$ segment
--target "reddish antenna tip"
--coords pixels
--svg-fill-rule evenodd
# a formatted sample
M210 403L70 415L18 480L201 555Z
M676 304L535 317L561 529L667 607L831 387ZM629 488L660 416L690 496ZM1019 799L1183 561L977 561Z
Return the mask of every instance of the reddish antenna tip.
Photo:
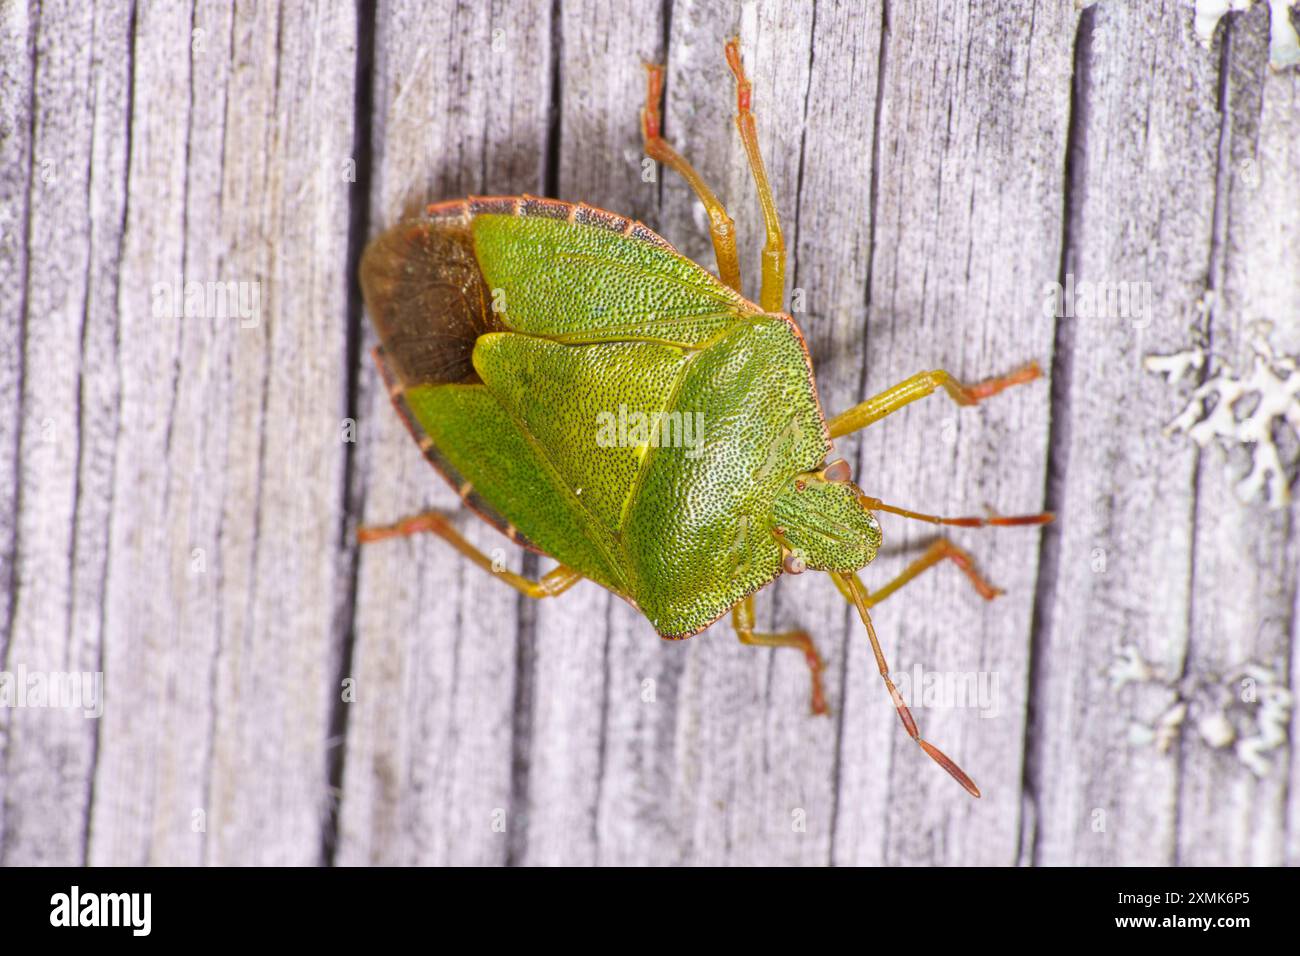
M901 694L893 683L868 611L863 587L855 574L831 571L831 574L854 603L866 629L881 677L909 736L936 762L942 767L972 795L978 799L981 795L979 789L968 775L940 750L927 742L920 735L915 721Z
M975 798L981 798L981 792L974 782L966 773L941 751L923 739L917 737L917 742L925 752L941 766Z
M1001 526L1027 526L1044 525L1052 522L1056 515L1050 511L1036 514L1015 516L996 516L985 519L987 524Z

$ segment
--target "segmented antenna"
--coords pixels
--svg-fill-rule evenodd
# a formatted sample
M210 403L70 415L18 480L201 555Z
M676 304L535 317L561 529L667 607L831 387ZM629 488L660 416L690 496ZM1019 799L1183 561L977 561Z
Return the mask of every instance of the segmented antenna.
M890 677L888 666L880 646L867 606L861 583L854 573L842 574L834 571L830 573L850 594L867 631L880 673L901 720L909 736L937 763L942 767L974 797L978 798L982 795L973 780L949 757L920 736L918 727L906 703Z

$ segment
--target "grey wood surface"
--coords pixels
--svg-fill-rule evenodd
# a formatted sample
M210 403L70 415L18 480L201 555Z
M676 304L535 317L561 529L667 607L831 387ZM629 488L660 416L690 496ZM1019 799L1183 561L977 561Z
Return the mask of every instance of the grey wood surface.
M1203 344L1236 360L1263 319L1279 355L1300 356L1300 71L1269 69L1269 6L1227 16L1208 49L1198 43L1185 0L956 2L663 2L93 3L0 1L0 674L103 673L102 718L71 707L0 706L0 864L1276 864L1300 862L1300 772L1293 754L1298 549L1291 510L1235 496L1246 453L1163 433L1190 391L1144 369L1144 358ZM687 642L663 642L629 606L590 582L543 603L526 600L431 537L354 546L355 527L458 502L409 441L366 353L375 340L353 279L362 245L414 203L473 194L549 194L634 215L711 269L702 211L685 185L662 170L646 181L637 122L647 59L667 62L666 134L715 187L736 220L748 293L757 296L761 219L737 134L722 42L738 32L752 79L759 129L790 252L788 292L813 353L823 406L835 412L926 367L974 380L1038 359L1047 377L964 410L938 395L837 444L869 495L939 514L1057 510L1052 527L953 533L1006 596L986 604L951 564L930 572L875 611L876 627L925 733L972 772L985 796L973 802L902 735L857 619L823 575L783 579L758 599L761 628L808 627L826 657L831 718L809 717L807 671L798 653L740 646L725 621ZM1150 284L1149 315L1045 316L1044 286L1068 281ZM159 298L183 282L242 283L261 297L249 316L160 313ZM874 587L902 569L934 529L885 516L886 549L863 577ZM484 523L465 516L457 525L474 544L525 574L547 570ZM979 679L988 699L925 702L922 676ZM1252 767L1239 744L1271 719L1282 739Z

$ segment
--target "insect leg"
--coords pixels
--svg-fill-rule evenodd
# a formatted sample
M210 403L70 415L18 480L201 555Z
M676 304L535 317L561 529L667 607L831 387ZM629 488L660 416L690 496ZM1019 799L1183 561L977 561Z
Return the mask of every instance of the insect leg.
M811 709L813 714L824 715L829 713L825 698L821 675L824 665L813 641L808 633L800 630L771 634L755 633L754 605L752 596L748 596L732 607L732 624L741 643L749 645L775 647L793 647L802 650L811 673L812 685L812 696Z
M830 572L837 585L850 596L866 628L879 671L907 733L929 756L952 776L974 797L980 797L980 791L971 778L954 762L936 747L926 741L920 736L919 729L906 703L890 677L888 666L880 647L868 609L865 591L855 575L842 575L837 572Z
M409 517L391 525L358 528L358 542L368 543L398 536L407 536L424 532L431 532L441 537L476 565L492 573L526 596L540 599L561 594L582 579L582 575L562 564L535 581L497 566L495 562L463 537L452 525L446 516L439 512L430 511Z
M706 209L710 224L709 228L721 281L736 291L741 292L741 281L735 235L734 222L716 196L690 164L662 138L660 104L662 96L664 67L660 65L646 64L648 82L646 104L640 115L646 155L672 169L687 182Z
M945 560L950 560L966 575L981 597L987 600L993 600L1004 592L987 581L975 567L970 555L947 539L941 538L931 544L923 554L911 563L898 575L880 588L870 592L858 582L862 588L864 601L868 609L880 603L927 570ZM832 577L837 587L849 603L854 603L854 598L848 585L842 579L844 575Z
M1042 376L1037 363L1031 362L1008 374L971 385L965 385L943 370L921 372L892 387L833 417L828 423L831 438L836 438L868 426L914 401L929 395L942 386L959 405L972 405L1012 386L1029 382Z
M766 238L762 253L762 277L760 305L767 312L782 312L784 296L785 247L777 209L759 147L754 116L751 110L752 86L745 75L740 54L738 38L733 37L726 44L725 53L728 64L735 77L737 93L737 115L735 120L755 183L764 221Z

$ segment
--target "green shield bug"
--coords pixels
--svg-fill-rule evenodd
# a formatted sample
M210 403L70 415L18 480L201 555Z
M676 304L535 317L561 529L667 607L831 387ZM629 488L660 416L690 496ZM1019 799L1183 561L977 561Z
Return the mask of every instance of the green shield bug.
M964 406L1040 376L1036 365L968 387L941 370L921 373L827 420L822 412L803 335L782 307L785 257L781 228L762 160L737 40L725 45L737 92L737 126L757 188L766 232L759 303L743 298L732 219L690 165L660 135L661 67L648 67L647 102L640 116L647 154L684 177L705 207L719 272L716 278L639 222L582 204L525 196L464 199L436 204L390 228L367 247L361 265L361 287L381 344L374 353L395 405L425 454L473 510L520 544L560 563L537 581L497 570L508 584L532 598L554 597L586 577L636 606L665 639L691 637L728 613L742 643L802 649L812 673L812 710L826 713L819 656L807 632L755 633L753 595L783 573L826 571L864 623L880 672L908 734L975 797L978 787L955 763L924 739L889 674L868 610L926 569L946 559L955 562L985 598L997 596L963 551L942 538L891 582L870 593L857 577L881 547L877 512L962 527L1042 524L1052 515L947 519L888 505L857 488L843 459L830 460L833 439L865 427L940 387ZM427 512L384 527L362 528L361 541L426 531L437 533L478 566L496 570L439 512Z

